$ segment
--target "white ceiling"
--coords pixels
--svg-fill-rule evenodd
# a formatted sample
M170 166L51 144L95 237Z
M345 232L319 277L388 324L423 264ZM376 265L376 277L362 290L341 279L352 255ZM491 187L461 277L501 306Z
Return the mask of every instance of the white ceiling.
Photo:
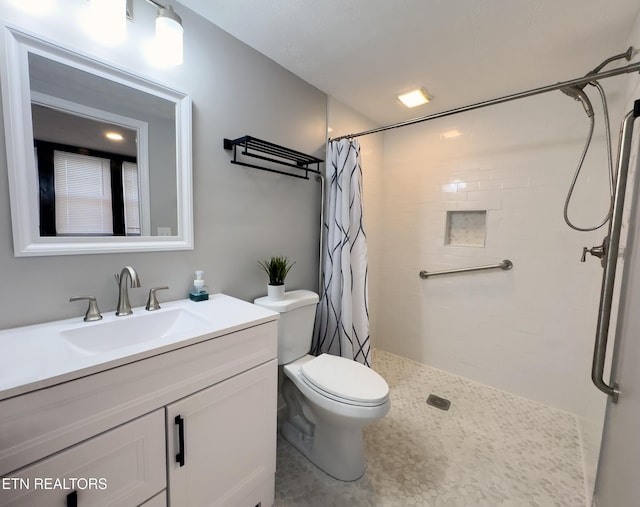
M638 0L179 0L182 4L195 11L313 85L380 124L392 123L581 76L611 55L623 52L640 7ZM434 98L429 104L408 111L396 101L396 94L423 85Z

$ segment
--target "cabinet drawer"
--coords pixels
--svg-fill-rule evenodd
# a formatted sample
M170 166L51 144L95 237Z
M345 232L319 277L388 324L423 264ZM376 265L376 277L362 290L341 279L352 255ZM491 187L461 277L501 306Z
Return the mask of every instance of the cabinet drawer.
M2 478L0 500L0 506L43 507L73 505L90 507L111 506L125 507L138 505L166 487L164 414L162 409L107 432ZM75 493L75 504L72 497Z

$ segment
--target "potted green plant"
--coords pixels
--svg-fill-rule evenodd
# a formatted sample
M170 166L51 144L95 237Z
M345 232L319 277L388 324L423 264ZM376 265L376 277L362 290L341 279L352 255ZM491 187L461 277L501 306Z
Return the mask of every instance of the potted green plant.
M275 300L282 300L284 297L285 285L284 287L285 278L295 262L290 262L288 257L280 256L275 256L268 260L258 261L259 266L266 272L269 278L268 291L268 297Z

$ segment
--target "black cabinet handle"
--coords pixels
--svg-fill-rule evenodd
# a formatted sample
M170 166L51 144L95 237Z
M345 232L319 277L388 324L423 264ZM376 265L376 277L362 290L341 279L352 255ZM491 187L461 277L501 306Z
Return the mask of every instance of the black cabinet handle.
M180 467L184 466L185 462L184 436L184 420L179 414L175 418L175 422L178 426L178 438L179 442L178 443L179 447L178 452L176 455L176 460L180 465Z
M77 491L72 491L74 492L69 493L66 498L66 507L77 507Z

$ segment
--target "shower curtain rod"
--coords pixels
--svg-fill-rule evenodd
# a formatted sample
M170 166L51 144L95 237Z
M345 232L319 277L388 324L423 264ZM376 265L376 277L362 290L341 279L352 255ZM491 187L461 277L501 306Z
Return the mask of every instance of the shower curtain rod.
M561 89L567 87L578 85L585 85L590 82L636 71L640 71L640 63L636 63L606 71L593 74L588 74L583 77L557 83L532 89L525 91L456 108L441 112L412 119L405 121L360 132L328 139L331 141L359 137L380 132L423 122L485 107Z

